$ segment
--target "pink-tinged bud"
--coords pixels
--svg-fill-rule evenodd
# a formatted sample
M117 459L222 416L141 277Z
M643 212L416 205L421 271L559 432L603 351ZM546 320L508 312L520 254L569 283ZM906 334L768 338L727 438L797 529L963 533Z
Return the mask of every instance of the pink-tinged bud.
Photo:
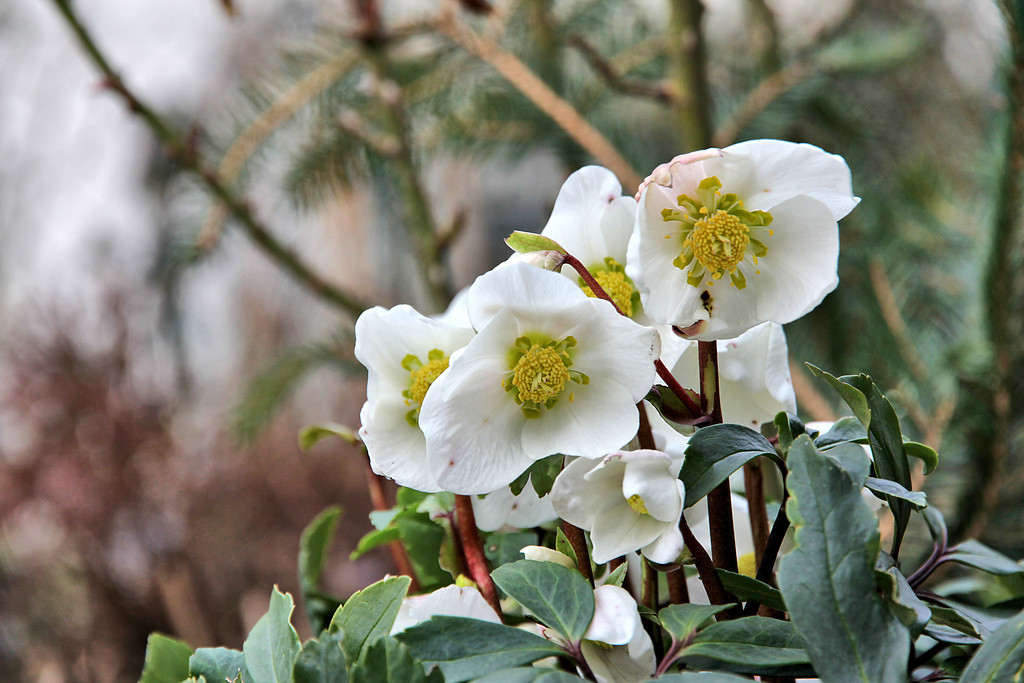
M545 250L518 254L516 254L509 260L517 262L522 262L548 270L553 271L558 271L565 261L565 255L556 251Z
M645 188L652 183L666 187L673 186L673 174L678 172L680 167L715 156L721 156L721 151L715 147L691 152L676 156L671 160L655 168L651 173L640 185L634 197L639 201Z

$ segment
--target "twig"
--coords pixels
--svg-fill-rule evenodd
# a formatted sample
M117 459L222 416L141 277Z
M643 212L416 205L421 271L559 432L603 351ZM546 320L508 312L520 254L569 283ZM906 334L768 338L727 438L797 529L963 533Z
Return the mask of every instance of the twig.
M716 147L724 147L735 142L742 130L780 96L815 73L815 68L804 62L794 62L761 81L755 89L748 94L746 98L718 128L712 138L712 145Z
M303 77L279 97L238 135L228 148L217 169L217 175L225 185L233 185L250 157L266 139L272 133L326 88L336 82L358 62L358 54L350 49L321 65ZM226 217L222 206L217 206L209 211L196 241L203 250L209 251L218 241Z
M807 377L805 366L790 360L789 365L792 382L797 401L801 409L817 421L834 422L837 418L829 402Z
M755 459L743 465L744 483L746 496L748 504L748 512L754 546L755 566L759 566L762 560L770 531L764 494L764 484L763 473L759 459Z
M733 572L738 572L735 539L735 529L732 511L731 492L727 478L707 495L712 553L716 567ZM719 380L717 341L698 341L698 347L700 378L700 396L702 412L711 416L711 424L723 424Z
M923 383L928 381L928 370L917 351L911 339L884 266L878 258L872 258L869 265L870 278L873 291L880 308L884 322L897 343L897 347L907 367L916 381Z
M400 541L394 540L387 544L389 552L399 573L408 577L412 580L408 591L414 594L419 592L420 588L417 577L405 549ZM367 484L372 504L377 511L385 511L390 509L383 488L381 478L373 471L367 456L364 460Z
M638 187L641 177L603 135L579 114L574 107L556 93L518 58L504 49L495 42L471 29L457 17L449 15L439 18L435 23L437 31L450 39L494 68L497 72L548 116L586 151L600 163L614 172L625 187Z
M710 603L714 605L722 605L734 602L736 598L726 591L716 570L711 558L690 529L683 514L680 519L680 530L683 536L684 544L691 556ZM716 617L720 620L739 616L735 608L727 613L721 613Z
M671 96L664 86L633 79L627 79L617 72L614 66L602 56L600 52L581 35L577 33L569 33L568 38L568 43L579 50L594 70L602 77L609 87L616 91L624 94L647 98L664 103L670 102Z
M669 35L667 47L671 80L674 90L671 94L676 128L684 147L691 149L700 149L708 147L711 141L710 95L706 73L706 58L704 37L701 24L705 9L701 0L671 0Z
M357 315L369 306L315 274L294 251L280 243L255 216L247 202L222 182L216 174L205 168L192 149L152 110L136 97L111 66L70 6L69 0L53 0L89 57L104 76L106 86L124 99L130 111L144 122L164 146L165 153L201 179L208 190L223 203L238 221L244 231L261 250L309 290L327 302L352 316Z
M576 556L578 569L585 579L593 586L595 583L586 539L583 530L563 520L562 527L564 533Z
M458 535L461 540L463 554L471 577L477 585L486 601L495 611L498 616L502 619L502 610L498 600L496 588L491 577L484 552L483 544L476 525L471 498L465 495L455 495L456 514L455 521Z
M772 585L772 578L776 561L784 539L791 524L785 511L788 494L784 494L780 508L768 538L763 556L759 564L755 577L759 581ZM752 600L745 605L743 612L745 616L752 616L757 613L759 605L758 601Z

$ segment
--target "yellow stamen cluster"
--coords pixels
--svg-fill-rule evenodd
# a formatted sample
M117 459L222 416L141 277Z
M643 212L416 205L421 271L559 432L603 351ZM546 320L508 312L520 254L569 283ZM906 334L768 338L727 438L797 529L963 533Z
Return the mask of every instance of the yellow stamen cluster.
M518 389L519 395L524 401L531 401L541 404L558 395L564 388L569 378L569 372L558 353L553 348L534 344L518 361L513 372L512 384Z
M570 336L559 342L548 339L535 340L528 336L518 337L509 356L509 372L503 380L504 390L511 393L527 418L539 418L544 410L551 409L557 402L561 393L570 381L583 385L589 384L589 376L569 368L573 365L571 349L576 345L576 339ZM569 392L569 400L573 401L574 393Z
M635 289L623 272L607 271L599 271L594 273L594 277L624 315L631 317L633 312L632 297ZM589 297L596 298L590 287L584 285L583 290Z
M695 198L682 193L677 199L678 209L664 209L661 216L665 222L676 221L683 225L678 237L681 241L681 251L673 264L687 273L687 283L695 287L714 285L714 281L728 275L732 285L739 289L745 289L746 279L740 267L749 258L753 266L757 267L759 258L765 256L768 250L763 241L774 233L766 227L772 223L772 215L764 210L750 211L743 208L743 202L734 194L721 192L721 182L713 176L700 181ZM677 235L670 234L665 237L671 239ZM754 274L761 272L754 268Z
M401 363L402 367L410 373L410 385L408 389L402 392L406 405L412 408L406 415L406 420L410 425L418 426L419 411L428 390L435 380L448 368L449 358L441 349L433 349L428 352L426 364L422 362L418 357L412 354L407 355Z
M411 401L417 404L422 404L426 394L427 390L437 377L448 368L449 360L446 356L445 358L437 360L431 360L425 365L411 373L413 382L409 390L409 397L407 401Z
M629 497L627 501L631 509L641 515L649 515L645 502L639 494L634 494Z
M751 577L756 577L757 567L755 555L752 551L738 558L738 570L740 574Z

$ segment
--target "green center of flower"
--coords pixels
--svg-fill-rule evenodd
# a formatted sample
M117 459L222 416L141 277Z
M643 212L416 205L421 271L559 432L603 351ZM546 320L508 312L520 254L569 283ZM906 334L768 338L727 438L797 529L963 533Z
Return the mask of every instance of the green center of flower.
M639 301L639 293L630 278L626 276L624 267L612 258L608 257L604 259L605 266L590 269L598 283L611 298L618 308L628 317L632 317L635 304ZM584 282L580 277L579 284L588 297L596 298L598 296Z
M589 376L569 368L572 364L571 350L576 344L575 338L570 336L559 342L551 340L537 341L527 335L517 339L510 355L509 372L503 381L504 390L511 393L527 418L539 418L543 410L551 409L557 402L561 394L570 382L585 385L589 383ZM574 393L570 391L568 399L574 400Z
M641 515L649 515L646 505L642 497L638 494L634 494L629 497L627 501L631 509Z
M404 369L410 372L411 382L409 389L405 390L402 395L406 400L406 405L414 407L406 415L406 420L414 426L418 426L418 418L420 409L428 389L437 378L448 368L449 358L442 350L434 349L428 352L427 362L423 363L416 355L409 354L404 358L401 364Z
M709 287L728 273L732 285L740 289L745 289L746 279L739 266L749 258L757 273L758 258L766 256L768 250L763 241L774 233L766 227L772 223L772 215L766 211L746 211L735 193L721 193L721 182L713 176L704 179L698 186L695 198L682 193L677 199L678 209L663 209L662 220L681 222L681 252L672 264L687 273L687 283L698 288L705 279ZM675 235L666 235L671 240Z

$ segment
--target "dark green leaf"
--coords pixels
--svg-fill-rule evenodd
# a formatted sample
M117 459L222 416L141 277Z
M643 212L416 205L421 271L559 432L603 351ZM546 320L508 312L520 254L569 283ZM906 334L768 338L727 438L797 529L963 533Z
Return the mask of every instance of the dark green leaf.
M1022 669L1024 669L1024 611L1005 623L990 635L976 652L963 672L961 680L970 683L1000 683L1008 681L1019 681Z
M988 547L976 540L970 539L959 544L946 555L947 559L962 564L996 575L1010 575L1021 573L1024 569L1020 565L1009 558Z
M923 509L928 506L927 497L924 492L909 491L899 484L891 480L872 477L867 477L865 481L866 488L885 497L891 497L898 498L907 502L917 509Z
M391 542L399 539L400 533L397 525L380 530L375 530L368 533L361 538L352 552L349 557L350 560L355 560L374 549Z
M834 389L853 411L858 420L867 428L870 424L871 414L866 396L858 389L844 382L830 374L811 364L805 364L815 376L824 380Z
M151 633L148 638L143 670L138 683L179 683L190 676L189 664L192 650L186 643L158 633Z
M348 683L349 678L346 659L341 644L343 635L339 633L324 633L317 639L310 639L303 644L294 665L294 683Z
M505 240L506 244L515 251L519 253L527 253L539 251L554 251L564 255L567 253L558 243L551 239L540 234L518 231L513 231Z
M243 653L239 651L225 648L199 648L189 660L189 676L202 676L208 681L215 681L219 683L226 681L233 683L241 677L241 681L252 679L245 668L245 662Z
M332 506L323 511L306 527L301 536L298 563L299 581L306 613L314 633L318 633L328 626L334 610L324 613L324 602L318 598L325 558L342 512L338 506Z
M701 429L690 439L679 477L685 484L685 507L690 507L701 499L747 462L761 455L766 455L778 461L779 457L771 443L759 433L747 427L733 424L716 424Z
M659 683L740 683L738 682L750 683L750 679L729 674L713 672L688 672L684 673L669 674L658 678Z
M399 518L395 523L399 532L400 539L423 591L428 592L452 583L453 579L452 575L440 566L440 559L442 544L445 538L445 531L426 514L419 513L410 516Z
M753 600L760 604L785 612L785 603L779 590L754 578L721 569L717 571L727 592L733 595L742 601L748 601Z
M345 604L335 614L330 625L330 632L343 632L342 645L348 662L358 662L363 649L389 633L396 617L402 600L407 593L411 580L405 576L387 578L353 594Z
M924 635L937 641L958 645L978 645L983 642L981 638L965 634L958 630L948 626L940 624L928 624L923 630Z
M564 462L564 456L560 454L555 454L533 462L529 468L525 471L510 484L510 489L513 495L519 496L529 481L539 498L548 495L555 479L562 469Z
M806 426L795 416L783 411L775 415L774 424L777 430L779 449L783 454L787 453L794 439L801 434L806 433Z
M670 426L680 431L678 425L691 425L701 416L695 415L679 397L666 386L655 384L644 399L654 407ZM689 389L683 389L695 406L699 404L700 395ZM693 431L693 426L688 426L687 435Z
M819 453L832 461L849 476L851 480L858 489L863 488L871 470L871 461L864 447L854 443L848 442L834 445L830 448Z
M397 636L420 661L438 664L448 683L454 683L486 675L498 670L524 665L546 657L565 654L554 643L517 628L461 617L435 616L426 622L410 627Z
M928 528L932 539L937 543L941 542L945 543L948 534L944 518L940 510L934 507L928 507L921 512Z
M863 424L856 417L843 417L836 421L830 430L814 439L814 443L821 451L839 443L867 440L867 431Z
M499 588L520 604L539 621L562 634L571 642L579 642L593 618L595 606L593 589L578 571L550 562L524 560L504 565L493 572L492 577Z
M605 580L603 585L610 585L618 587L622 587L628 568L628 561L625 561L611 572Z
M956 630L966 635L981 639L983 634L978 623L972 619L953 608L936 605L931 605L930 609L932 613L932 624L945 626Z
M481 678L475 679L474 683L578 683L585 680L569 673L548 668L522 667L499 671Z
M362 660L351 669L351 683L445 683L441 671L433 670L429 676L423 665L414 658L407 647L393 637L385 636L368 646Z
M847 376L836 378L815 367L810 366L815 375L824 379L837 390L867 429L877 477L893 480L908 490L913 490L909 464L896 414L888 400L882 395L868 375ZM894 517L895 527L891 554L897 559L912 507L906 501L887 495L887 501Z
M337 437L351 444L356 444L360 441L356 432L350 428L346 426L334 423L326 423L321 425L307 426L300 430L298 438L300 449L304 450L308 450L325 438L332 437Z
M716 623L699 632L690 644L681 651L681 660L691 667L699 669L723 669L731 672L783 676L798 676L811 674L812 670L800 636L791 623L769 618L755 616Z
M675 642L683 642L693 634L702 624L715 615L730 608L733 604L717 606L686 604L678 604L665 607L657 614L662 625Z
M938 466L939 458L938 453L933 449L923 444L911 441L905 441L903 445L907 455L918 459L922 461L924 465L923 473L927 475L931 474Z
M889 604L890 611L910 630L911 637L916 639L921 633L932 617L932 613L928 606L918 597L896 565L891 556L883 552L879 556L876 572L876 581Z
M818 452L808 437L800 437L794 443L787 460L789 466L787 514L795 529L795 547L780 562L778 582L792 621L806 641L807 651L823 680L848 681L858 680L867 683L904 682L910 643L908 630L892 615L876 592L874 570L879 551L879 533L876 519L861 496L860 489L833 460Z
M536 545L538 541L537 532L529 531L520 531L522 532L494 533L487 537L484 548L486 557L491 567L496 567L522 559L521 549L530 545Z
M579 563L575 550L565 535L563 530L560 527L556 529L556 535L555 550L570 558L575 566L578 567Z
M291 683L294 662L300 648L298 635L290 623L290 617L294 608L293 600L289 594L281 594L275 586L271 595L269 611L258 620L243 644L243 651L246 665L252 680L245 683Z

